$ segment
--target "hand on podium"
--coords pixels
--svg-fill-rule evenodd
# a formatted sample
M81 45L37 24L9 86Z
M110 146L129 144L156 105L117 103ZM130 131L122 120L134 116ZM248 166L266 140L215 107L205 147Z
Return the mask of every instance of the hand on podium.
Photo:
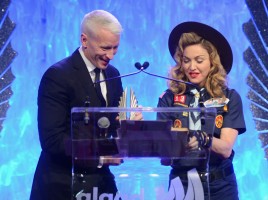
M117 166L123 163L123 159L121 158L110 156L101 156L99 159L99 163L98 168L100 168L104 165L110 165Z
M132 114L131 112L130 120L143 120L143 117L142 112L133 112ZM141 107L143 106L139 106L137 107Z
M205 132L200 130L194 130L196 131L191 130L190 132L189 130L189 138L188 147L192 150L194 150L200 148L200 147L205 148L210 148L212 144L212 136L211 136Z

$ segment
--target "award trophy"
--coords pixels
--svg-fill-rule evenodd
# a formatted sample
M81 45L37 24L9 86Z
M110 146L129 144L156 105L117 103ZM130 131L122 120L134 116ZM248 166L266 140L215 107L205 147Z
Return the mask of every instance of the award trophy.
M127 106L127 88L125 88L125 90L123 92L119 102L119 106L118 107L122 108L126 108ZM133 108L137 108L138 106L138 102L134 92L131 88L130 91L130 106L128 107ZM134 119L135 115L135 112L130 112L130 116L127 116L126 112L120 112L119 115L119 119L122 120L130 119L130 120Z

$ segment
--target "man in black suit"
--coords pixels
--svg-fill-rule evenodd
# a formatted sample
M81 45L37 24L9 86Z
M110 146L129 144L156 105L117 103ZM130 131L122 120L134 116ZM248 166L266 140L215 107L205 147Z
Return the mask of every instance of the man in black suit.
M81 24L81 46L70 56L60 61L53 65L44 73L39 87L38 96L38 122L39 136L42 149L34 177L30 200L37 200L41 199L48 200L64 200L74 198L71 193L72 179L72 164L71 157L66 155L65 149L71 136L71 109L74 107L84 107L86 100L90 107L101 107L105 106L112 107L117 107L123 91L121 79L119 78L100 83L102 95L105 100L103 104L95 89L94 85L96 73L94 71L95 68L100 69L100 80L118 76L120 75L118 70L109 63L117 52L119 44L122 27L116 18L111 14L102 10L96 10L85 15ZM115 194L117 191L113 175L110 171L108 165L100 168L96 166L88 167L85 173L93 177L90 181L91 184L99 188L98 193L110 193Z

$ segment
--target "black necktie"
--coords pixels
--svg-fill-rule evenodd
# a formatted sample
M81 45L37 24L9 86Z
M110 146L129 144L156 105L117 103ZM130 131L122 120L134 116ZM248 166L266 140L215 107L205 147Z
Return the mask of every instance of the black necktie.
M100 82L100 70L99 68L95 68L94 70L95 74L95 86L96 92L98 96L100 101L101 101L101 105L102 107L106 107L106 102L102 94L100 85L99 80Z

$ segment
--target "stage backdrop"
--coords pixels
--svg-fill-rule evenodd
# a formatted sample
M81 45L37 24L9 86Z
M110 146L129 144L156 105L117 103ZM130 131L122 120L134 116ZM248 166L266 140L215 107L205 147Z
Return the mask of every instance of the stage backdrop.
M170 66L175 64L169 53L167 44L169 33L180 22L192 20L206 23L221 31L229 41L232 47L234 55L233 69L229 75L229 86L236 89L242 97L247 128L247 132L239 137L234 149L236 153L234 163L236 174L238 179L240 198L244 200L259 199L268 199L267 191L268 185L267 180L268 174L267 160L262 146L263 142L259 138L261 133L256 130L254 120L250 108L251 102L248 97L249 87L246 80L251 70L243 58L243 53L251 44L243 31L242 25L252 18L252 13L258 13L259 5L255 6L251 11L244 0L175 0L130 0L126 1L114 0L100 1L86 0L67 0L63 1L49 0L34 1L30 0L1 0L1 19L9 17L12 21L5 30L3 20L1 22L1 34L0 39L7 38L6 43L13 46L1 46L1 61L6 62L3 58L3 50L9 48L9 52L4 58L13 61L5 70L1 65L1 100L1 117L0 158L0 198L8 200L28 200L33 176L40 151L37 127L37 92L40 79L45 70L53 63L71 54L79 45L80 36L79 32L80 22L84 14L95 9L104 9L113 13L122 23L124 30L119 50L115 58L111 63L119 69L122 75L136 71L134 63L148 61L150 65L147 71L162 76L166 76ZM123 85L134 90L140 105L153 107L157 105L158 98L166 88L166 80L149 76L143 73L137 75L124 78ZM264 5L264 1L259 0L255 1ZM264 54L267 58L267 45Z

